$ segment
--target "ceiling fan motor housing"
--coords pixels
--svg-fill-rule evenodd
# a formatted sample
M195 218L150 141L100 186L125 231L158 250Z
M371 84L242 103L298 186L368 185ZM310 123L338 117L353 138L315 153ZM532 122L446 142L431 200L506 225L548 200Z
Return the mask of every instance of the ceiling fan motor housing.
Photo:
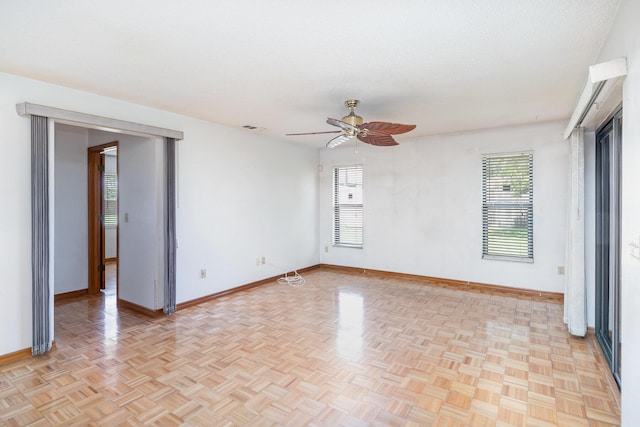
M359 103L359 100L345 100L345 105L349 108L350 112L348 115L343 117L342 121L356 127L360 126L363 122L363 118L355 114L355 110ZM356 130L345 130L347 135L352 136L356 134Z

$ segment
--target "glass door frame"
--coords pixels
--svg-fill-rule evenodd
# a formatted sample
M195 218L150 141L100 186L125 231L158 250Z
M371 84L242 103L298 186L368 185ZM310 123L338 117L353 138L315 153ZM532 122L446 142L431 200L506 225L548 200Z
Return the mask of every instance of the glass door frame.
M596 212L596 267L596 304L595 335L617 383L620 387L621 377L620 306L620 217L621 188L622 112L621 106L596 133L596 166L595 170Z

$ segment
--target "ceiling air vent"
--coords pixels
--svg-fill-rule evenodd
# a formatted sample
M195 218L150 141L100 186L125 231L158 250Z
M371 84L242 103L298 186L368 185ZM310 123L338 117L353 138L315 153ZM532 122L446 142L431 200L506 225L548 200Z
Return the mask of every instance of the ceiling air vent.
M242 128L252 131L255 133L261 133L267 129L263 127L261 127L250 125L243 125Z

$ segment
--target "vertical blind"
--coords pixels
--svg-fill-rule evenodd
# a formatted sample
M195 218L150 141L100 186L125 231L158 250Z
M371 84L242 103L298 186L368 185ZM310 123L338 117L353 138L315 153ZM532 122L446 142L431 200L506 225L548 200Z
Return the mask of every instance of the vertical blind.
M167 315L174 313L176 310L176 271L177 251L176 228L176 156L175 139L167 137L165 141L166 175L166 193L165 216L165 270L164 297L163 312Z
M523 153L492 155L484 156L482 160L483 242L483 258L507 258L516 260L533 261L533 152Z
M49 237L50 233L49 214L49 186L48 117L31 115L31 191L32 213L32 331L32 355L37 356L45 353L51 349L52 342L50 318L50 309L51 299L49 277L50 270L49 261Z
M363 176L361 164L356 166L340 167L334 168L334 215L333 244L339 246L363 247Z

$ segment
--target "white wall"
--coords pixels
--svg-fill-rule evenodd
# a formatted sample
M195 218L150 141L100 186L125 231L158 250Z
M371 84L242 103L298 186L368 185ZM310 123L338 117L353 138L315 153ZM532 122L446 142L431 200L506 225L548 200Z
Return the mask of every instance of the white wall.
M0 188L7 204L13 208L3 210L0 225L0 235L5 249L0 257L0 269L3 273L3 284L0 288L0 324L11 324L13 328L0 328L0 356L31 347L31 266L30 155L30 120L16 115L15 104L25 101L75 111L184 131L185 140L178 142L178 188L179 205L177 214L178 254L178 303L279 274L282 270L271 263L294 269L319 263L316 220L317 204L316 150L297 146L242 130L229 128L171 113L96 95L6 74L0 72L0 126L4 132L0 144L3 154L0 158ZM267 265L256 267L254 259L259 256L267 256ZM207 278L200 279L200 268L207 268ZM150 305L158 307L157 297ZM156 181L156 188L163 184Z
M622 165L621 228L621 324L622 366L622 425L627 426L636 426L640 424L640 366L637 362L640 358L640 259L632 256L630 242L640 243L640 122L638 118L640 114L640 26L637 21L640 16L640 3L636 0L623 0L620 7L617 18L597 62L602 62L622 57L627 57L628 74L624 82L623 93Z
M117 227L106 227L105 232L105 258L117 258ZM105 156L105 172L112 174L117 174L117 155L109 154Z
M186 301L299 268L317 264L319 260L317 238L317 151L260 137L246 139L242 145L237 145L238 137L234 129L222 129L215 136L205 132L190 135L197 143L177 142L178 172L177 194L178 248L177 303ZM256 266L256 258L266 257L266 265ZM201 269L207 269L207 278L200 279Z
M163 256L164 234L163 201L164 185L157 189L157 183L163 183L164 178L162 140L158 138L144 137L93 130L89 130L89 146L104 144L118 140L119 174L119 204L120 254L118 262L118 298L152 310L162 307L163 299L157 295L163 295Z
M55 273L54 283L55 294L63 293L88 288L88 275L87 254L88 250L87 233L87 161L88 129L80 128L56 123L55 130Z
M29 95L21 91L19 87L14 85L14 78L0 73L0 127L4 135L0 140L0 148L3 154L0 158L0 190L6 203L12 209L2 209L0 224L0 239L3 243L0 259L0 269L3 273L3 284L0 288L0 324L13 326L0 328L0 354L5 354L31 347L31 329L32 325L31 306L32 293L31 286L31 209L30 196L31 192L30 147L30 121L16 116L15 103L24 101L23 97Z
M121 137L119 146L120 164L120 179L121 185L119 197L120 244L119 273L119 298L152 309L162 308L162 299L158 307L158 294L162 292L164 282L162 272L163 263L162 256L164 246L163 219L163 192L156 192L156 182L162 182L163 176L162 162L163 158L162 143L161 138L150 138L128 137L126 141Z
M323 171L320 175L320 233L321 257L323 263L360 267L364 269L375 269L563 293L563 276L558 275L556 267L564 265L564 244L566 212L568 145L562 138L563 121L450 135L436 136L406 141L395 147L376 147L360 144L356 155L353 144L333 150L321 151ZM534 263L482 260L481 155L533 149L534 163ZM332 215L332 168L337 165L347 165L362 163L364 168L364 249L331 247ZM323 253L326 245L329 253Z

